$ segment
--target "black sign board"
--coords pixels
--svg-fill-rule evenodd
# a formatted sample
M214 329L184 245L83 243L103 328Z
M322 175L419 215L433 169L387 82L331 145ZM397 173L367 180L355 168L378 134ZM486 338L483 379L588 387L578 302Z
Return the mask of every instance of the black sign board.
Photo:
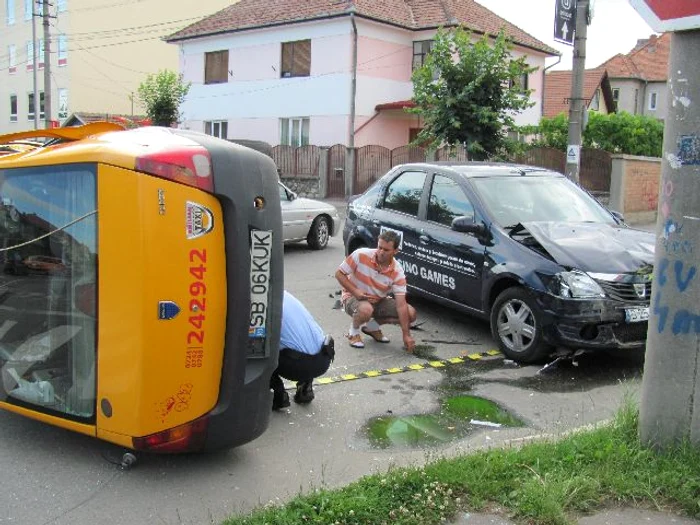
M555 0L556 4L555 11L554 40L573 46L576 21L576 8L577 0Z

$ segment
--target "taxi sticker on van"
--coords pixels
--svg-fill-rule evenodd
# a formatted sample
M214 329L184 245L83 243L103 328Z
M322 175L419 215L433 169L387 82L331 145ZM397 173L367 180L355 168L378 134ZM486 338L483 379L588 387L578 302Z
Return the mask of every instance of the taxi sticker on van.
M266 323L268 311L268 298L270 287L270 269L272 250L272 231L252 230L251 235L251 262L250 281L251 303L249 333L249 338L266 338Z
M213 213L206 207L195 202L187 201L186 204L186 231L187 239L192 240L203 236L209 233L214 228L214 222Z

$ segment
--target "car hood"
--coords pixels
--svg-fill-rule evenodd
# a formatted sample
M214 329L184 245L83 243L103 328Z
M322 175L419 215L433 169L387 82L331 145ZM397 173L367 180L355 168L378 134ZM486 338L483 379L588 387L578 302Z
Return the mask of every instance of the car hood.
M293 207L299 209L308 210L312 210L325 211L333 215L337 213L337 211L335 207L331 205L317 200L301 197L297 197L293 202Z
M608 273L622 273L633 272L642 267L652 265L654 260L655 236L649 232L601 223L526 222L521 224L552 257L557 263L565 267L579 269L587 272Z

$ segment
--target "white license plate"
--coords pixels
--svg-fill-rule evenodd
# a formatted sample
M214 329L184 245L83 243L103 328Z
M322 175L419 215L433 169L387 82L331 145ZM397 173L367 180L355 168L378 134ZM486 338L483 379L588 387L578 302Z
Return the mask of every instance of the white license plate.
M266 323L268 311L268 298L270 286L270 270L272 247L272 231L252 230L251 235L251 261L250 282L251 304L249 331L249 338L266 338Z
M627 323L634 323L639 322L648 321L649 317L649 307L642 307L638 308L631 308L625 309L625 318Z

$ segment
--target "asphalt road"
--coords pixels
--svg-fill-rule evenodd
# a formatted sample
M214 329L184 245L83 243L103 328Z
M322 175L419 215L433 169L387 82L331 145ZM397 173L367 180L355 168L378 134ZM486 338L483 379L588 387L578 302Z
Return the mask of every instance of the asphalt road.
M364 350L350 348L343 337L350 319L335 307L339 288L332 275L343 257L342 240L336 236L324 252L310 251L304 243L285 248L285 286L303 302L336 341L337 357L327 375L338 379L315 387L317 400L305 407L293 403L289 410L273 414L271 426L263 436L248 445L215 454L179 457L143 456L131 470L121 471L114 463L120 460L123 450L80 435L64 431L5 412L0 412L0 523L73 525L110 524L193 524L216 523L232 513L246 511L269 502L281 502L315 487L336 487L395 465L419 464L437 456L461 453L545 434L560 435L568 430L609 418L621 404L624 395L637 393L642 366L633 359L607 356L582 356L577 364L560 363L538 374L539 367L518 367L486 352L494 348L486 324L423 301L414 302L425 325L414 336L431 357L424 359L403 353L399 328L388 327L391 344L368 343ZM441 392L446 388L485 397L501 404L525 422L524 428L476 428L467 437L436 447L378 449L370 445L362 429L369 419L377 416L422 414L439 409ZM426 363L478 353L482 358L444 367ZM365 377L365 372L400 369L413 365L423 365L419 370Z

